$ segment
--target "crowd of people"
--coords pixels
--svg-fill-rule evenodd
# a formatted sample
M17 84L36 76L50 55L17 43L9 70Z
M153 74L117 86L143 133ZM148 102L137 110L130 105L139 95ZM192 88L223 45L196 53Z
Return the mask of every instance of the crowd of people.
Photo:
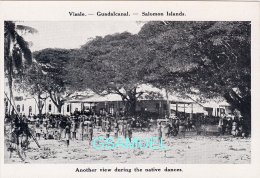
M139 129L143 131L150 131L152 127L157 129L158 134L161 138L164 132L165 137L176 136L179 134L184 134L188 131L196 131L198 135L203 131L203 127L211 122L211 123L216 122L204 117L191 118L179 117L159 119L142 119L139 117L132 117L120 116L116 117L109 115L100 115L79 113L75 113L70 116L58 115L52 115L34 116L33 121L26 116L16 115L11 120L12 132L15 135L26 135L26 139L34 135L38 139L55 139L57 140L66 139L68 146L69 144L69 140L82 139L80 140L88 139L90 144L92 140L95 128L105 133L106 137L113 136L117 138L119 134L130 139L131 139L133 130ZM234 118L221 117L217 118L219 134L225 134L244 137L246 136L246 125L242 117ZM6 121L10 120L9 116L6 116ZM18 142L20 138L16 137L16 142Z
M112 137L117 138L120 136L127 138L131 141L133 132L142 131L150 132L156 130L159 139L173 137L178 135L185 136L185 133L191 131L197 132L198 135L206 131L207 125L215 125L218 129L218 135L231 135L235 137L245 137L249 135L248 130L248 125L242 117L213 117L197 116L192 118L181 115L168 118L168 117L159 119L122 116L114 116L106 114L104 115L97 115L94 113L87 113L75 112L69 116L61 115L46 115L26 117L25 115L11 115L13 116L6 115L5 120L5 130L7 125L9 125L10 132L9 145L8 150L11 152L20 147L21 150L28 148L29 143L29 138L33 138L36 143L39 147L38 140L43 139L66 140L66 145L69 146L71 140L88 140L89 144L91 144L94 134L103 133L107 138Z

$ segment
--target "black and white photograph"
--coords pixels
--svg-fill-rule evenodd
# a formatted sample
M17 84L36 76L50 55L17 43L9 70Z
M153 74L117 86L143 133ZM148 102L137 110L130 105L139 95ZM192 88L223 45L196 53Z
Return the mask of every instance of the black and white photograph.
M4 21L4 99L5 107L4 130L4 164L170 164L251 164L251 21L161 21Z

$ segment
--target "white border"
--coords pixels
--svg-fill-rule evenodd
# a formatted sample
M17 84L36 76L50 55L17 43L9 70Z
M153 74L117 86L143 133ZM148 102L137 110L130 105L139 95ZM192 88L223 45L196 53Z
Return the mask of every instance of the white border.
M86 177L90 176L97 177L109 176L118 177L132 177L130 176L141 177L145 176L154 177L201 177L199 178L208 177L214 178L221 177L232 177L241 178L250 177L255 178L260 177L260 173L258 170L260 166L260 116L258 111L260 98L259 93L260 89L259 84L260 54L259 56L260 44L259 46L260 22L260 6L258 2L193 2L189 1L181 2L171 2L167 1L157 2L153 1L135 2L126 1L128 2L117 1L103 2L100 1L96 2L91 1L87 2L78 1L62 2L45 2L41 1L35 2L22 2L0 2L0 18L1 61L0 59L1 67L0 94L1 98L0 107L0 114L1 132L0 147L1 155L0 160L1 164L0 171L1 178L26 177L30 178L41 177L61 177L65 178L78 177ZM3 20L40 21L97 21L110 20L143 21L152 20L207 21L252 21L252 123L251 164L242 164L238 165L228 164L172 164L168 165L154 164L117 164L108 164L100 165L92 164L91 165L83 164L4 164L3 135L4 112L3 91L4 86L3 73L4 67L3 63L4 59L3 48ZM120 11L141 12L147 10L157 12L169 10L177 11L181 10L186 13L186 17L142 17L138 16L122 17L98 17L94 16L80 17L70 17L68 14L69 11L86 11L90 13L94 13L98 10L103 11ZM100 173L75 173L76 168L83 168L92 167L99 168L106 167L115 168L115 166L132 168L139 167L147 168L158 167L163 169L167 166L173 168L181 168L184 172L166 173Z

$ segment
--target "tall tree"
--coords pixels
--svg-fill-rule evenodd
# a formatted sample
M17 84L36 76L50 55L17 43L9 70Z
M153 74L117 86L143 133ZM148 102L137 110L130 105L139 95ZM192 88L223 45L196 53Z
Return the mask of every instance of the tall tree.
M19 77L15 80L18 80L19 86L18 83L16 87L18 90L22 90L24 93L28 93L29 94L35 99L36 105L38 109L39 114L40 118L42 116L42 112L44 105L44 101L48 98L48 94L46 90L46 85L47 87L49 80L48 82L47 77L42 70L40 65L38 63L34 62L33 62L30 68L24 71L24 75L21 77Z
M144 93L139 91L138 90L138 86L143 83L142 79L146 72L146 65L142 57L144 52L144 44L139 39L137 35L133 35L129 33L125 32L120 34L108 35L103 38L101 37L97 37L80 48L75 58L70 65L74 67L69 71L74 72L75 79L70 80L75 83L72 85L78 89L83 89L90 88L95 92L102 95L111 94L111 93L120 95L125 104L125 109L128 115L134 115L135 112L137 99Z
M139 34L149 42L152 43L151 48L155 49L161 56L170 53L168 57L162 59L177 60L177 66L181 64L183 70L169 70L171 67L176 68L175 64L161 62L158 68L164 71L160 73L155 69L154 74L147 78L153 83L161 85L161 84L170 86L174 90L183 94L187 93L200 95L206 98L224 97L234 109L238 109L249 122L251 118L251 70L250 39L250 22L153 22L145 25ZM188 61L190 61L188 65L181 63L184 61ZM156 61L161 58L155 58ZM162 51L166 48L166 52Z
M15 22L9 21L5 21L4 24L4 61L5 65L4 67L5 73L8 79L9 88L10 96L10 101L14 103L13 96L13 78L15 74L21 74L24 68L32 63L32 55L28 42L26 42L22 36L17 32L20 31L27 33L35 33L38 31L33 28L26 26L20 25L16 25Z
M67 87L68 85L66 77L68 72L65 67L70 59L70 54L73 50L59 49L43 49L45 50L38 51L34 53L34 57L41 67L43 73L46 78L41 84L43 85L42 87L48 94L52 101L55 105L56 106L59 113L61 113L61 109L70 94Z

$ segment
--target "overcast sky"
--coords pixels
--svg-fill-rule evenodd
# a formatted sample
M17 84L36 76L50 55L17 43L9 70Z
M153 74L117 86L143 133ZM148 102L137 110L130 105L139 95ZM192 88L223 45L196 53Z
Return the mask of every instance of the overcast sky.
M47 48L64 48L69 49L74 48L78 48L92 38L99 36L104 36L110 34L119 33L127 31L134 34L139 32L140 28L142 27L143 23L138 23L134 21L87 21L81 22L77 21L71 22L73 21L61 21L55 22L45 21L41 22L31 21L24 22L20 22L16 24L20 24L32 27L38 30L38 33L34 34L27 34L22 36L28 41L32 43L31 50L35 51Z

